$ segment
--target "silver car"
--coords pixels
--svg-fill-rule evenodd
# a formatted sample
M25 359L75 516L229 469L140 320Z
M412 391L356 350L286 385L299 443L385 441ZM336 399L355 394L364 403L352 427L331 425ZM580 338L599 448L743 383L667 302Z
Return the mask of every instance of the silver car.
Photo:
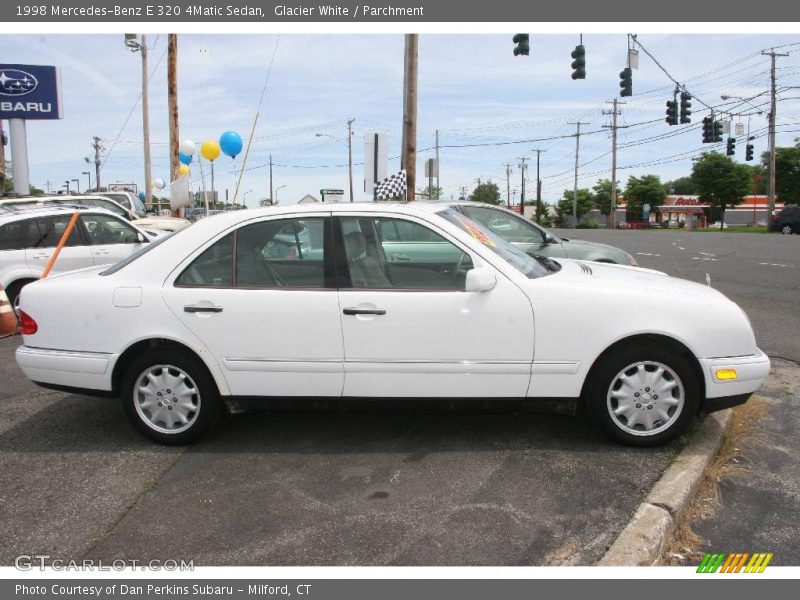
M447 203L473 220L489 228L492 232L519 247L529 254L554 258L568 258L627 265L638 266L634 257L624 250L610 245L567 238L560 238L544 228L514 212L501 207L473 202Z

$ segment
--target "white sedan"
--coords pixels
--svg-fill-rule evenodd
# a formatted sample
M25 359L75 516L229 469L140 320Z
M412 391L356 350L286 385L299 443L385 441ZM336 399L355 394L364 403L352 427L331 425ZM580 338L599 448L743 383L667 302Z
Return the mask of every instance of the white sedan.
M17 363L31 380L46 387L121 398L128 417L143 434L165 444L184 444L197 438L217 422L228 400L239 398L393 398L515 398L548 405L559 401L577 412L585 411L614 439L630 445L656 445L683 433L697 414L745 402L767 376L771 362L757 347L748 317L737 305L710 287L634 267L531 257L464 215L442 204L389 204L377 203L278 207L233 212L206 218L114 265L60 275L28 285L21 294L20 312L24 344L16 352Z

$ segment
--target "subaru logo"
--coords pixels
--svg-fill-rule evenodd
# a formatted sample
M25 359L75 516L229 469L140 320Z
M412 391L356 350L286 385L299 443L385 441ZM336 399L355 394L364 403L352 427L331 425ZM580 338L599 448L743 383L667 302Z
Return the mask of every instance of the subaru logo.
M0 95L7 96L21 96L29 93L35 90L38 85L38 81L36 77L27 72L15 69L5 69L0 72Z

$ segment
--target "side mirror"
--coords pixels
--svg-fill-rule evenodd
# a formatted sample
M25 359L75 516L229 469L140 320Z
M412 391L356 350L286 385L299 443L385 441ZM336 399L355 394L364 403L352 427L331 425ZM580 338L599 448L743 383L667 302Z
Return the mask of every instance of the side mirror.
M468 292L485 292L494 288L497 281L495 271L487 267L478 267L467 271L465 289Z

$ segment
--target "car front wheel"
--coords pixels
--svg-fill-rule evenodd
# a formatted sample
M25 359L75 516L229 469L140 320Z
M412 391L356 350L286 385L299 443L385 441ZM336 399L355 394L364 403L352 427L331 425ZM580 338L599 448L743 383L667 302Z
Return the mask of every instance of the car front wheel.
M688 359L679 353L656 346L641 348L632 347L610 355L601 360L588 383L587 393L590 411L594 418L612 438L626 445L641 446L653 446L668 442L685 432L697 413L701 394L700 383Z
M134 426L147 437L160 443L170 445L181 445L193 442L215 425L221 413L222 402L210 375L198 361L174 350L165 349L150 352L134 360L125 373L121 387L123 408Z
M788 225L783 225L781 229L781 233L785 235L788 235L793 233L792 227L791 226L787 224Z

